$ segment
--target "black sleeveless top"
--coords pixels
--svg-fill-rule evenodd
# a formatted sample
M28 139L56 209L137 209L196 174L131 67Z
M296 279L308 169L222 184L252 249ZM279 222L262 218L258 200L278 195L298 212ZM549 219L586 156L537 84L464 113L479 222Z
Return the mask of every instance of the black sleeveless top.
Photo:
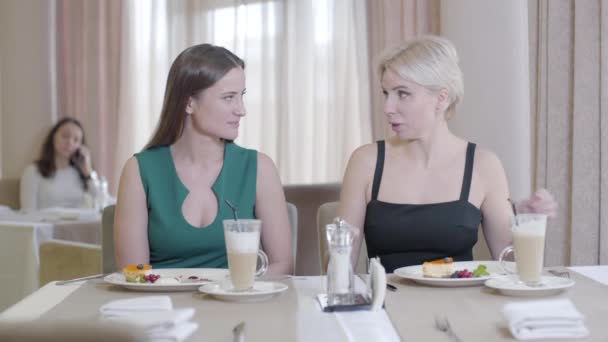
M385 141L378 141L378 154L373 183L371 200L367 205L364 227L364 231L369 258L378 256L387 273L391 273L398 268L413 265L417 265L427 261L448 257L453 257L455 261L467 261L472 260L472 248L477 241L478 229L481 222L481 211L468 201L473 168L474 155L476 144L468 143L466 155L466 161L461 193L459 200L446 202L427 204L401 204L382 202L377 199L383 171L385 152Z

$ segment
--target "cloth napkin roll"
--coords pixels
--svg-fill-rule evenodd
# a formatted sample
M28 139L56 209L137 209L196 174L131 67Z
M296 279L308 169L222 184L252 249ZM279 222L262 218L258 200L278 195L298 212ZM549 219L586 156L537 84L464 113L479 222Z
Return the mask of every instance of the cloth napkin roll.
M171 299L167 296L144 296L146 297L131 298L127 299L115 300L103 305L100 309L102 316L106 318L114 316L123 316L141 312L162 311L171 311L173 308Z
M386 273L384 268L378 259L374 258L370 260L370 269L372 288L372 305L371 310L376 311L382 309L383 307L386 294L386 288L387 284Z
M142 297L111 301L100 308L102 319L110 321L117 321L130 324L143 331L148 337L148 341L161 342L182 342L195 332L199 324L190 321L195 312L194 308L173 309L173 305L169 296L148 296Z
M588 329L584 326L584 317L576 308L570 300L566 299L558 299L554 300L544 300L508 303L503 308L503 314L508 323L509 329L516 339L527 340L553 338L562 338L567 339L588 337L589 333Z

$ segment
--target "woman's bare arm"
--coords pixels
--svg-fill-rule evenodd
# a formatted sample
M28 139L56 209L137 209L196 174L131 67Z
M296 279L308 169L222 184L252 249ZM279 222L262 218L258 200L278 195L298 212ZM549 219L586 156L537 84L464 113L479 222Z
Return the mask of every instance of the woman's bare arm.
M363 229L366 212L367 200L367 194L371 177L375 169L376 144L371 144L360 147L353 152L348 163L342 185L338 215L351 225L358 229L358 233L353 243L353 249L351 253L351 263L356 266L360 250L361 244L364 238Z
M481 208L483 220L482 227L487 244L494 259L497 259L501 251L512 242L512 236L510 228L511 224L512 210L509 200L510 196L507 178L501 162L495 154L486 150L478 150L475 159L477 163L481 180L485 193Z
M255 207L256 217L261 220L263 229L261 238L263 247L269 258L269 265L268 274L293 274L294 269L292 253L292 237L283 188L276 168L272 160L266 155L262 153L258 153L258 159L256 193L256 203Z
M114 237L116 264L119 269L132 264L149 264L148 218L146 198L139 171L139 167L136 158L132 157L127 162L123 170L120 180L114 222Z

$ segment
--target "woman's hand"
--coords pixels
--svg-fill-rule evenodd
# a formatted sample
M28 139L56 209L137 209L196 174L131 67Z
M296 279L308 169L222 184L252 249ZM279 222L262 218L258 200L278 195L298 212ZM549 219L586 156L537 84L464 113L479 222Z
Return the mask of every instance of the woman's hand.
M545 189L541 188L528 198L520 201L516 205L518 213L533 213L544 214L551 218L556 216L558 207L558 205L551 194Z
M74 164L80 169L85 176L90 176L93 169L92 168L91 156L90 151L85 145L81 145L78 150L73 159Z

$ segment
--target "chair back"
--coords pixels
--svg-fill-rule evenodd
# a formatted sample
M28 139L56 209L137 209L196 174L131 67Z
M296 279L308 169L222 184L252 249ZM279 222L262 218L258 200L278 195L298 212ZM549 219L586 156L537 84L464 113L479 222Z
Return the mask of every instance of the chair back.
M40 244L40 265L39 278L41 287L52 281L72 279L101 273L102 258L101 255L101 246L94 244L62 240L50 240Z
M15 210L20 208L20 179L0 179L0 205L7 206Z
M317 213L320 205L324 203L339 200L341 183L326 183L324 184L309 184L285 185L283 188L287 202L294 204L297 208L298 216L298 255L295 268L297 275L319 275L319 242L317 223Z
M50 233L51 225L44 223L27 223L4 223L0 224L0 280L1 284L0 299L0 312L19 301L26 296L38 289L38 254L36 242L36 228L39 227L49 228L40 235L43 236Z
M476 243L473 248L473 260L493 260L491 253L485 239L482 228L479 226L478 233L478 239Z
M329 255L326 234L326 225L332 223L334 218L337 216L337 211L339 202L329 202L321 205L318 210L317 217L317 223L319 240L319 254L321 274L326 274L329 260ZM367 273L368 258L366 245L364 237L362 235L362 242L359 254L355 268L355 273Z
M292 237L292 248L294 268L294 272L295 274L295 269L297 253L298 233L298 212L297 208L294 204L287 202L287 208L289 221L291 229Z
M108 273L115 272L117 268L115 260L114 237L114 221L115 205L111 205L104 208L102 216L102 267L103 273Z

